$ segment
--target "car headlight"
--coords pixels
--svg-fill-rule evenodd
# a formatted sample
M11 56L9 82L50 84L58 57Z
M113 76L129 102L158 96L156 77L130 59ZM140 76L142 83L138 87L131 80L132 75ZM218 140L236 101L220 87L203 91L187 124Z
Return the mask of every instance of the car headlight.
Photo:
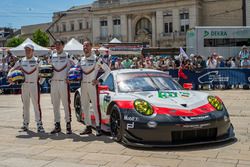
M148 116L152 115L154 112L153 108L152 107L147 101L139 99L138 99L134 101L134 106L137 112L138 112L143 115Z
M208 100L209 102L216 110L221 111L223 110L223 105L222 101L218 98L213 96L208 96Z

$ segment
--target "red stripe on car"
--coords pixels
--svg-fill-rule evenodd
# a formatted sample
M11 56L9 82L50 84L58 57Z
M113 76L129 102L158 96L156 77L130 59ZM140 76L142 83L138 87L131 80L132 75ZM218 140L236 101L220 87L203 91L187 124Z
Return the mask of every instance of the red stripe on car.
M207 103L209 104L206 104L197 108L189 110L183 109L168 108L160 107L153 106L153 108L154 112L160 115L161 114L167 114L173 116L196 116L208 113L216 110L214 108L211 104Z

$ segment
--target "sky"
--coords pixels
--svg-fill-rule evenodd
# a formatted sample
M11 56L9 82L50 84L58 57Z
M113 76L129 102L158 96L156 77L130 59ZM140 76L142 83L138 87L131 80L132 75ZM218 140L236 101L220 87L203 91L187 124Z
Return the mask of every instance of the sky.
M0 0L0 27L22 28L20 26L51 22L52 18L53 12L63 11L68 9L72 7L72 6L90 4L95 1L93 0Z

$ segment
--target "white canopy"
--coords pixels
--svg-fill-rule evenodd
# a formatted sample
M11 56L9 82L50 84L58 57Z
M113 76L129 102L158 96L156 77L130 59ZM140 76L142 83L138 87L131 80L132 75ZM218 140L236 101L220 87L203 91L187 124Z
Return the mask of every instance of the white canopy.
M108 43L121 43L121 41L116 38L114 38Z
M83 53L83 45L74 38L73 38L69 41L68 41L64 48L64 50L70 54L77 55L82 55Z
M40 56L48 54L50 51L50 50L46 48L39 45L38 45L29 38L27 38L23 43L16 47L9 50L15 55L18 56L25 56L25 51L24 46L27 44L32 44L34 47L34 52L35 56Z

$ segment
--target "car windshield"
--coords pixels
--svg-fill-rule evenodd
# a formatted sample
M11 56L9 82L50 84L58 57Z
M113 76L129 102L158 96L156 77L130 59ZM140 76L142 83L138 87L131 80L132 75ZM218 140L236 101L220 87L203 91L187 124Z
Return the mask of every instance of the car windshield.
M178 83L173 80L170 76L164 73L156 72L139 72L137 73L128 73L120 74L117 76L117 80L118 90L120 92L126 93L124 92L136 92L149 91L168 90L181 90L182 88Z

